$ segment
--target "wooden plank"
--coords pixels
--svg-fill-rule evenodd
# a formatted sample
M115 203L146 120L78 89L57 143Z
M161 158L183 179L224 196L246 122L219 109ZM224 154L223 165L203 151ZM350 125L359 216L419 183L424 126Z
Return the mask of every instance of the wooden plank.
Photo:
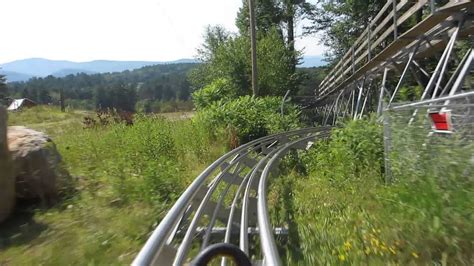
M415 58L428 58L437 53L445 48L448 42L449 41L443 38L444 39L429 40L431 41L431 45L426 44L425 49L424 49L415 56ZM474 34L474 27L471 27L464 30L458 34L458 38L462 39Z
M408 19L412 15L426 4L427 0L419 0L405 13L401 16L397 22L397 26L400 25ZM373 50L384 40L392 33L394 29L393 24L371 45L370 49ZM380 30L382 28L393 18L393 12L391 12L378 26L373 32L374 37ZM355 65L357 65L368 56L368 50L365 50L361 55L357 57L355 61ZM397 11L401 10L404 7L409 3L407 0L404 0L397 4ZM361 44L355 53L356 55L363 49L364 49L368 42L368 40L365 40L362 45ZM378 14L382 14L387 10L383 10ZM386 4L387 8L390 6ZM343 67L346 65L344 64L341 66ZM346 74L346 71L342 72Z
M352 58L345 59L352 52L349 50L338 63L333 69L337 72L331 71L327 77L331 77L326 81L326 77L321 84L323 87L327 84L333 84L334 77L339 75L343 70L347 63L352 63L347 61L349 60L352 61ZM367 28L351 47L355 47L359 46L354 55L356 55L366 46L368 41L367 38L360 46L359 43L368 33L368 29ZM372 33L374 37L382 27L390 21L393 16L393 12L390 12L389 16L386 17L380 25ZM388 0L385 5L376 17L377 19L381 17L384 12L392 5L392 1ZM397 6L397 11L404 7L408 2L408 0L402 0ZM364 55L367 56L369 52L365 52ZM372 27L376 20L371 23ZM355 61L360 63L360 59Z
M321 84L322 91L324 91L324 88L334 86L341 78L334 78L347 72L346 65L352 63L352 58L347 58L351 52L352 51L348 51L342 59L338 63L335 68L331 70L329 75L325 78ZM405 22L408 18L412 16L428 2L427 0L419 0L406 12L401 16L397 22L397 26L398 26ZM462 5L468 4L471 2L466 0L461 2L451 2L446 5L437 11L439 12L452 12L452 8L459 9L459 6ZM388 37L395 29L392 24L371 46L371 50L376 49L378 45ZM385 18L383 22L373 31L375 36L381 28L394 16L392 11L389 16ZM355 59L355 65L357 65L365 59L369 55L367 50ZM359 46L355 52L356 57L366 46L367 40L365 40L362 45ZM397 11L401 10L409 1L405 0L397 4ZM379 15L383 14L386 10L382 9L378 14ZM388 1L384 7L389 8ZM364 36L360 36L358 40L359 40ZM409 35L404 37L410 37Z
M374 36L378 34L381 29L389 22L392 21L393 15L393 9L388 16L373 30L373 34ZM398 12L408 4L409 2L408 0L404 0L397 4L396 11Z
M388 8L392 6L392 0L388 0L386 3L379 12L374 19L373 19L371 24L372 26L377 23L377 22L387 10Z
M362 40L363 39L368 35L368 26L360 35L359 37L354 43L351 47L355 47L359 46L359 44Z
M404 38L415 38L422 33L427 32L441 22L452 15L456 11L464 8L469 6L474 7L474 2L468 1L470 0L466 0L461 2L456 3L457 5L450 4L438 10L435 14L428 17L423 21L410 30L404 34Z
M404 23L407 19L417 12L427 1L428 0L422 0L420 1L419 1L400 17L398 18L397 23L397 27ZM394 25L392 25L372 44L371 49L375 48L393 32L395 28Z
M400 25L410 17L420 10L428 1L429 0L420 0L414 5L406 12L400 17L397 23L397 25Z
M445 37L451 35L455 28L452 28L448 31L444 31L438 32L432 39L431 37L428 44L428 40L421 41L420 46L418 52L415 56L415 58L424 58L432 56L434 54L439 52L445 48L448 41ZM413 42L388 60L383 62L378 66L371 70L371 72L376 71L377 68L381 68L388 67L392 62L402 61L404 57L407 57L408 55L407 51L411 49L417 44L414 40ZM467 37L473 29L469 28L459 33L459 38Z

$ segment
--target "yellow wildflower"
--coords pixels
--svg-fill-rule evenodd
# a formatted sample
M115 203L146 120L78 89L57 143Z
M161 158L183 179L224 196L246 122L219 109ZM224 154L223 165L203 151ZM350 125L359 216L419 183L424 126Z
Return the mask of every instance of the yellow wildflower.
M352 247L351 243L349 242L351 241L345 241L344 244L344 249L346 250L350 250Z
M395 256L396 252L395 249L392 247L390 247L389 249Z
M370 248L368 246L365 250L365 254L369 255L371 252Z
M379 245L379 240L375 238L372 238L371 241L372 246L374 246L378 247Z
M414 252L411 253L414 258L419 258L418 254Z
M345 261L346 259L345 255L344 254L340 254L339 256L339 260L341 261Z

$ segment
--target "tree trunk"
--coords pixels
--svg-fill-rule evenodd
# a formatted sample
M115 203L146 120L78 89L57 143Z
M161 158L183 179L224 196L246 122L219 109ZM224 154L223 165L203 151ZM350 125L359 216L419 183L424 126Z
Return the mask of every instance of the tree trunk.
M251 49L252 71L252 86L254 98L258 96L258 79L257 68L256 35L256 24L255 9L255 5L254 0L249 0L249 11L250 19L251 45Z
M10 214L13 208L15 200L15 181L12 172L12 167L10 155L8 148L7 135L7 112L5 108L0 106L0 222L6 219Z
M60 91L60 103L61 111L64 112L65 112L64 94L64 90L61 86L59 93Z
M294 53L295 52L294 27L294 21L295 11L293 3L293 1L288 1L287 4L287 22L287 30L288 38L287 40L289 49L292 54L292 63L291 67L292 69L292 73L295 73L296 69L296 57Z

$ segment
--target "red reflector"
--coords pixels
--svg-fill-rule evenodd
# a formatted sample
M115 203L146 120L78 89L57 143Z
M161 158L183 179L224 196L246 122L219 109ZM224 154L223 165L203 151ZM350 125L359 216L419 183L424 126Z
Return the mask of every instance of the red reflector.
M435 112L429 114L432 120L433 125L433 129L437 130L435 131L440 131L444 132L451 131L451 124L450 117L450 113L446 112L441 113Z

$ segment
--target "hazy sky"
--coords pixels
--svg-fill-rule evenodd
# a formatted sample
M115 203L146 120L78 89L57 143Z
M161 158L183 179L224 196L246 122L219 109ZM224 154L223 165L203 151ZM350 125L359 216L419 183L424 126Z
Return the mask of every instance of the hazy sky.
M237 31L234 24L237 11L242 4L242 0L81 0L1 0L0 27L0 63L21 59L36 57L61 60L86 61L97 59L163 61L194 57L196 49L202 42L202 36L205 26L219 24L232 31ZM310 55L323 54L324 48L318 45L317 39L305 37L297 39L297 48L305 48L305 54Z

